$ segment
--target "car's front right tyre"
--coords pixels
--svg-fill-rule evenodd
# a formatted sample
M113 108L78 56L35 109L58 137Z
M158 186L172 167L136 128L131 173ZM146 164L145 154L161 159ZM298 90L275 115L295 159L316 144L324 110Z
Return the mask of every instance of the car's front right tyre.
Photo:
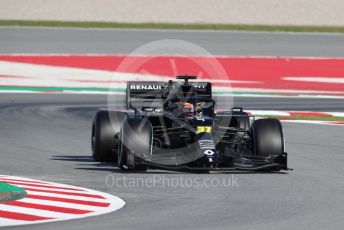
M280 155L284 153L284 139L282 127L281 123L278 119L269 118L267 119L263 119L255 120L252 126L251 132L253 140L253 149L255 154L259 156L267 157L272 156L276 156Z

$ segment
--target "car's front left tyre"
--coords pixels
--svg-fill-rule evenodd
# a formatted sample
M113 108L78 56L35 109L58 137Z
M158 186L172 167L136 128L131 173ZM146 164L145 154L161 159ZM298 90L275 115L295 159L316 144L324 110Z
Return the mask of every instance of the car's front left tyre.
M118 165L122 171L146 171L148 168L148 166L144 164L144 158L148 157L152 153L152 149L153 133L152 126L149 120L145 118L132 118L124 120L120 133L120 143L118 161Z
M92 126L92 135L91 139L92 147L92 156L95 161L100 162L117 162L118 155L117 151L119 143L118 136L120 129L122 123L125 117L124 113L113 111L107 111L98 111L95 116Z

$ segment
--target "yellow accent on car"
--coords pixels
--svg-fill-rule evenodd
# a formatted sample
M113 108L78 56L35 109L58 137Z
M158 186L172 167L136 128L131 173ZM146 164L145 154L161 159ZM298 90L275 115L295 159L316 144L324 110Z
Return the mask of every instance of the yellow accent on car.
M196 134L197 133L211 133L212 129L212 127L210 126L197 126Z

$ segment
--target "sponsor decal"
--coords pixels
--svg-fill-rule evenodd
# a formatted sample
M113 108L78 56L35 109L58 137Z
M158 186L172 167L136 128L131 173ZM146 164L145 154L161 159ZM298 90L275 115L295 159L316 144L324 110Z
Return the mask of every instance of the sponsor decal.
M212 140L201 140L199 141L200 149L215 149L215 148L214 144Z
M215 152L212 150L206 150L205 149L204 154L208 156L213 156Z
M207 87L208 83L206 84L199 84L195 83L197 84L192 84L195 88L200 89L205 89Z
M196 133L211 133L212 129L212 127L210 126L197 126L196 131Z
M163 89L163 86L162 85L152 84L148 85L138 84L134 84L130 85L130 90L137 90L150 91L159 90Z

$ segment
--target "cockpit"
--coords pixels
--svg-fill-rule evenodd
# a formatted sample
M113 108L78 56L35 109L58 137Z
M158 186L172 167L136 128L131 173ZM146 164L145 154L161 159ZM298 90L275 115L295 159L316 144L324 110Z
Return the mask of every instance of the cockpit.
M197 91L193 85L178 83L174 83L169 89L169 93L166 101L164 107L164 111L171 112L174 116L187 118L188 117L195 117L193 116L200 117L206 116L213 117L214 115L214 109L215 103L213 99L202 95L197 95Z

